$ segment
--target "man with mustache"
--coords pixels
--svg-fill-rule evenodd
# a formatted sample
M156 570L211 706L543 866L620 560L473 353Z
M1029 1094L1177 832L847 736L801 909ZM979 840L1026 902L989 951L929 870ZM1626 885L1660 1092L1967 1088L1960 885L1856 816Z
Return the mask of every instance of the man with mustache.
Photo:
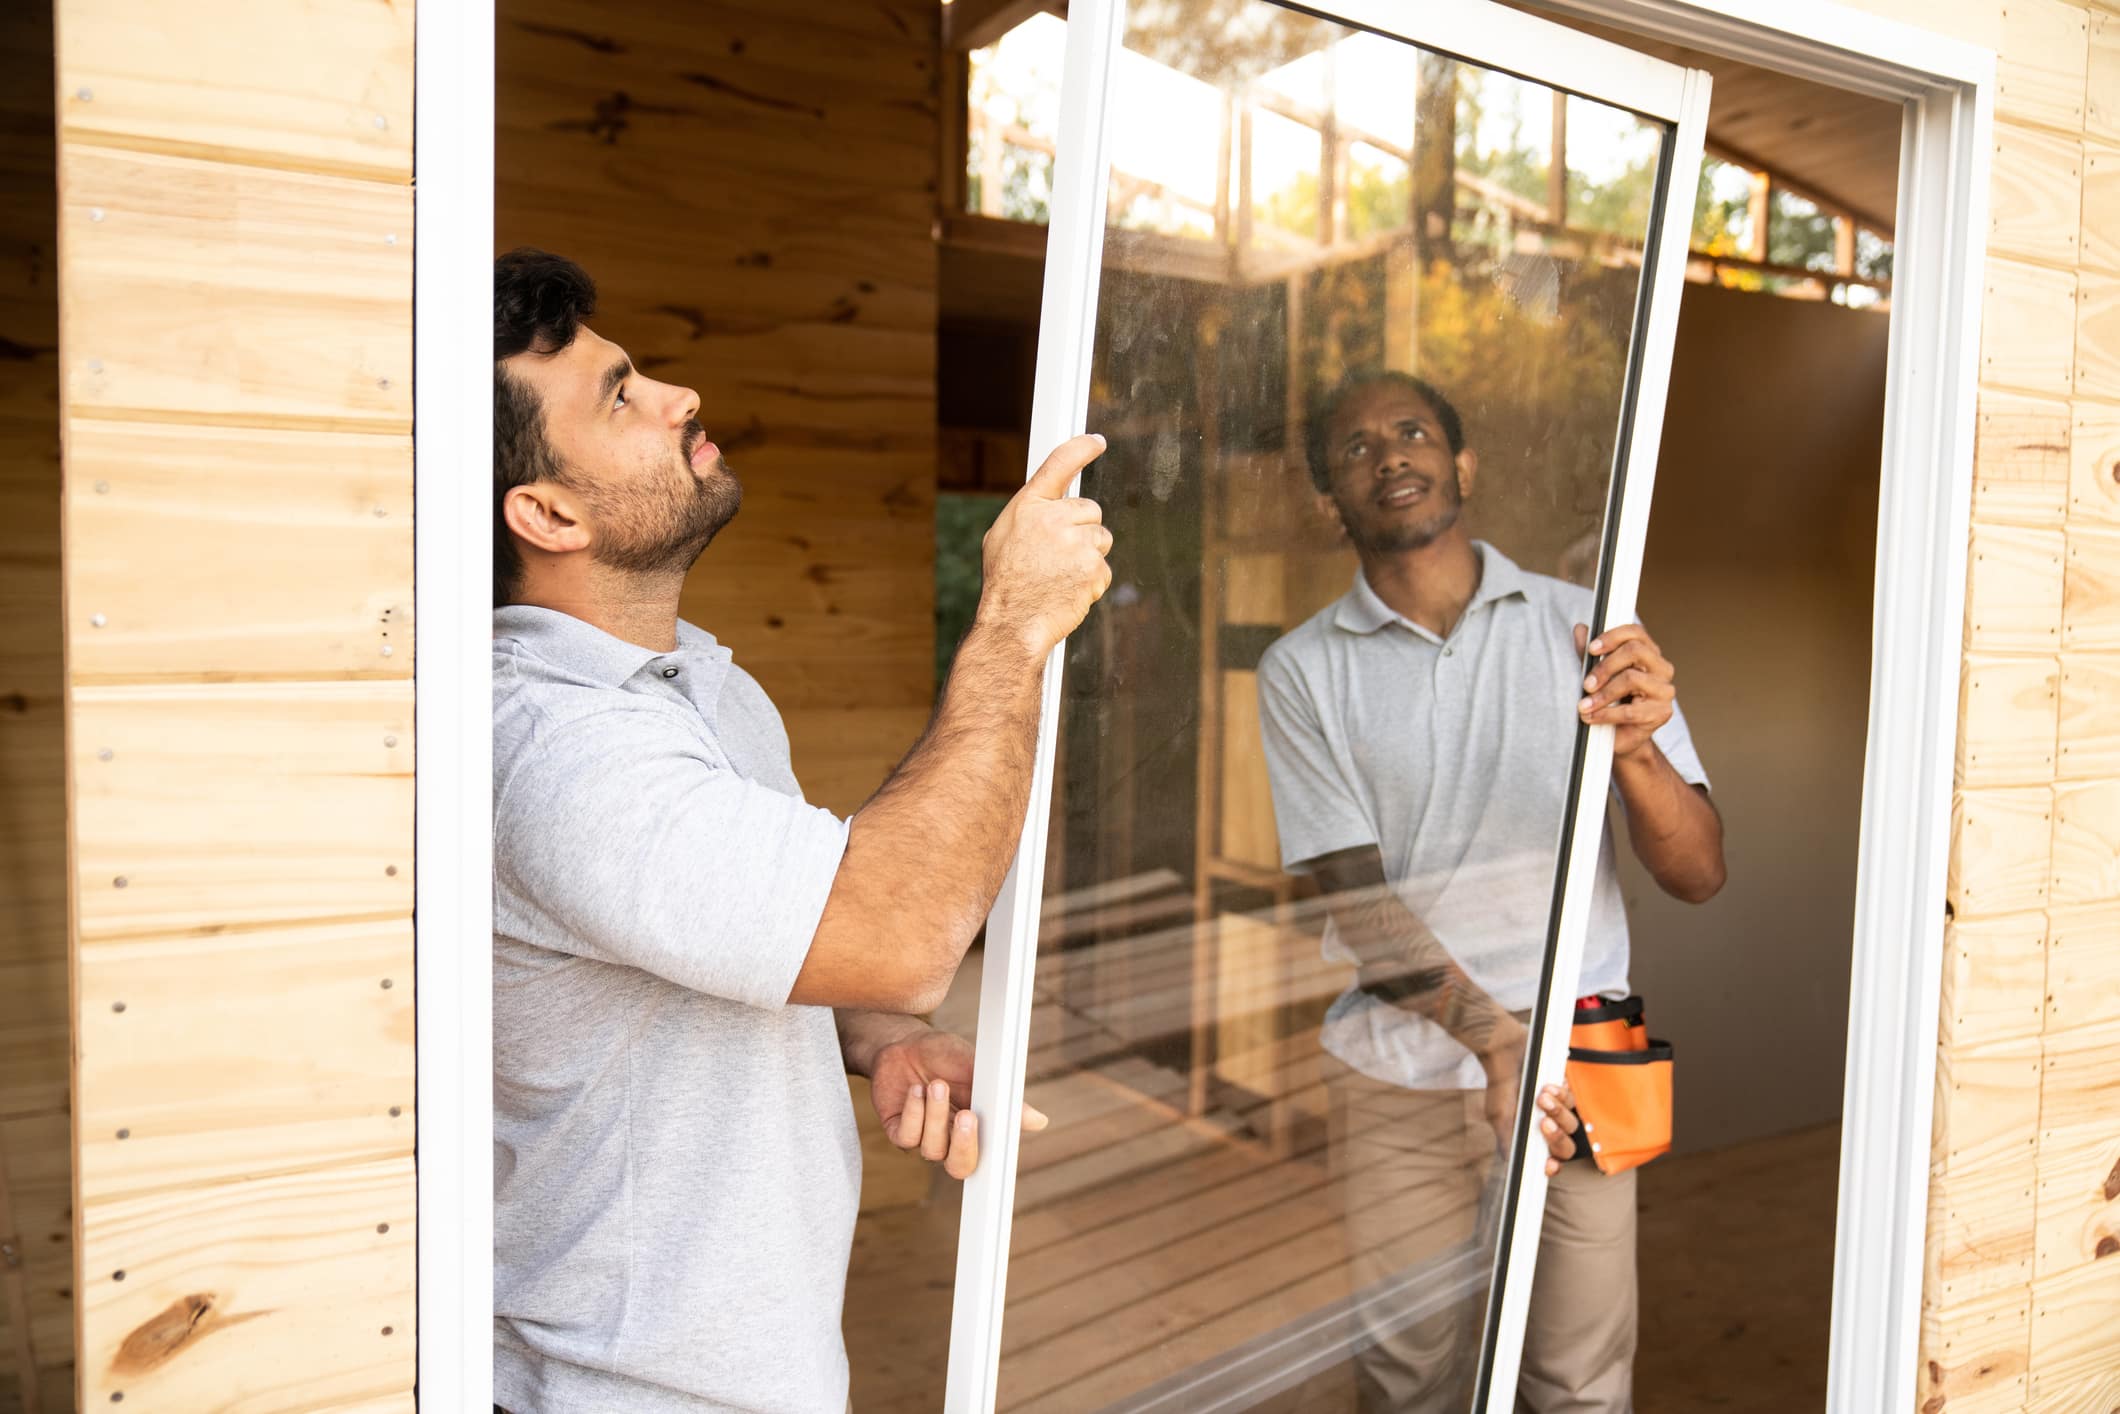
M939 1003L1003 880L1027 806L1044 660L1108 587L1110 537L1095 503L1064 492L1103 440L1077 437L1056 449L985 536L983 596L928 730L851 820L804 804L774 705L711 634L677 618L684 576L741 504L741 486L703 430L695 392L650 378L590 326L595 286L572 261L519 249L495 264L494 773L495 1389L506 1410L649 1414L730 1409L836 1414L848 1403L841 1307L860 1184L860 1155L845 1075L868 1075L886 1134L962 1179L978 1158L969 1045L916 1019Z
M1472 539L1461 515L1479 468L1457 413L1443 393L1408 375L1386 372L1354 376L1325 403L1308 428L1312 483L1356 550L1362 567L1349 594L1271 646L1258 672L1263 734L1285 867L1317 878L1331 917L1326 953L1358 966L1357 984L1334 1002L1322 1031L1332 1100L1331 1137L1357 1288L1419 1268L1475 1236L1497 1149L1509 1145L1530 1016L1539 985L1577 722L1615 726L1613 781L1634 850L1663 889L1683 900L1705 902L1724 882L1721 824L1675 699L1672 667L1640 625L1614 626L1586 646L1598 662L1581 676L1593 596L1582 587L1520 569L1492 545ZM1518 1407L1541 1413L1629 1410L1635 1340L1634 1172L1605 1176L1589 1163L1562 1163L1578 1151L1572 1096L1555 1086L1538 1097L1551 1186L1525 1341ZM1378 1327L1355 1360L1364 1408L1462 1412L1470 1397L1483 1302L1474 1298L1400 1330ZM1628 934L1609 837L1602 838L1581 978L1585 994L1627 996Z

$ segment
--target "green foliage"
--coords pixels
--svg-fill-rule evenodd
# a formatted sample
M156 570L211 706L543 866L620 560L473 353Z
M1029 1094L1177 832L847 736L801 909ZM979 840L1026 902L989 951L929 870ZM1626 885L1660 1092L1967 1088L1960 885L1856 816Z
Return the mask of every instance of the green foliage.
M1768 227L1767 258L1770 263L1829 271L1835 267L1835 243L1834 220L1809 201L1778 188L1771 192Z
M982 586L982 538L1008 500L1001 495L941 493L936 497L935 616L935 685L939 694L959 644L971 625Z

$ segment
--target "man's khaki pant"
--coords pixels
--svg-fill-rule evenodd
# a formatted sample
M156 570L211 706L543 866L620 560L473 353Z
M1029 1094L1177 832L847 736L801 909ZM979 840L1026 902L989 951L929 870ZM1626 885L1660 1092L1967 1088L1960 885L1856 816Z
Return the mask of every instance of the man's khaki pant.
M1501 1179L1494 1132L1484 1116L1482 1091L1414 1091L1379 1083L1328 1058L1331 1169L1342 1192L1354 1287L1360 1289L1436 1261L1477 1236L1484 1252L1492 1252L1493 1203L1482 1222L1482 1192ZM1629 1414L1637 1324L1635 1173L1607 1177L1586 1162L1571 1162L1551 1180L1530 1305L1517 1399L1519 1414ZM1464 1414L1471 1403L1487 1292L1481 1288L1448 1309L1396 1330L1374 1329L1355 1362L1363 1409L1401 1414Z

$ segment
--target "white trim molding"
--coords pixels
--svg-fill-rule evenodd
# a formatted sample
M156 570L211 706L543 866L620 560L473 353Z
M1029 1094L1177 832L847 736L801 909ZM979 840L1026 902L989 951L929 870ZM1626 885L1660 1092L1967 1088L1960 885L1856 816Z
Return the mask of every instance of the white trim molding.
M414 351L415 457L415 932L418 1242L418 1401L432 1411L486 1410L492 1404L491 691L491 307L493 240L494 8L491 0L422 4L416 20Z

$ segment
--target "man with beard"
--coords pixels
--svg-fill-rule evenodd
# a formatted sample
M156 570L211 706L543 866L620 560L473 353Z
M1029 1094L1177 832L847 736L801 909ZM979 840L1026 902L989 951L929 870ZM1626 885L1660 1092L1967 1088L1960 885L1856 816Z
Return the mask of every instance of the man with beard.
M1258 673L1263 732L1284 865L1316 877L1330 912L1326 954L1358 967L1356 984L1334 1002L1324 1025L1333 1166L1342 1190L1356 1287L1419 1270L1483 1232L1482 1199L1510 1137L1531 1014L1540 984L1555 861L1577 722L1615 726L1613 781L1634 850L1662 888L1683 900L1705 902L1724 881L1720 822L1674 696L1672 667L1640 625L1614 626L1586 647L1599 661L1581 677L1592 594L1579 586L1523 570L1467 530L1461 512L1479 469L1455 409L1437 389L1402 373L1371 373L1348 380L1309 426L1310 476L1357 552L1361 568L1349 593L1270 647ZM1551 1185L1523 1353L1519 1406L1538 1413L1629 1410L1635 1333L1634 1176L1575 1162L1578 1120L1564 1086L1538 1096ZM1462 1412L1470 1399L1485 1293L1398 1330L1379 1325L1355 1360L1365 1409ZM1602 839L1581 979L1585 994L1627 996L1628 934L1609 838Z
M775 708L712 635L677 618L684 575L740 506L741 488L699 423L696 393L643 376L622 350L590 329L594 285L572 261L525 249L498 259L495 286L494 954L496 1399L509 1410L632 1414L731 1409L837 1414L848 1399L840 1314L860 1180L860 1156L845 1074L868 1075L887 1135L963 1178L977 1161L970 1046L916 1019L939 1002L1002 881L1027 807L1043 662L1107 587L1109 536L1095 504L1064 492L1103 441L1077 437L1055 451L988 532L981 602L928 730L864 808L846 822L803 802Z

